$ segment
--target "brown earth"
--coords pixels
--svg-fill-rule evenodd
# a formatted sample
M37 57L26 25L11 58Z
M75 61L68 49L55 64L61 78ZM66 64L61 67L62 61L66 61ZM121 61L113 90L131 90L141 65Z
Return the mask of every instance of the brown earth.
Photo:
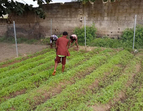
M15 44L5 43L1 43L0 41L0 62L1 62L14 58L18 57L17 56L16 52L16 48ZM49 45L45 45L33 44L27 44L21 43L23 44L19 44L17 45L18 49L18 53L19 57L22 56L27 56L28 54L32 54L36 52L43 50L41 49L49 48ZM94 49L96 47L86 47L86 48L83 46L79 46L79 50L81 49L83 50L90 51ZM76 50L76 45L75 47L72 48Z
M16 58L17 56L16 52L16 48L15 44L4 43L0 43L0 62L1 62L5 61L9 59ZM36 52L41 51L41 50L49 47L48 45L42 45L28 44L18 44L17 47L18 47L18 51L19 57L21 56L25 56L29 54L32 54Z

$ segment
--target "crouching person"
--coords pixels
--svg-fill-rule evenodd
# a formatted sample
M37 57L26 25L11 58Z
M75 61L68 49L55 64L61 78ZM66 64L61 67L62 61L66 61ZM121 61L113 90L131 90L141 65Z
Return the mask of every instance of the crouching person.
M58 38L56 35L51 35L50 40L50 46L52 49L53 45L54 40L55 41L55 45Z
M73 43L72 45L73 47L76 43L77 49L78 51L78 39L76 34L72 34L70 37L70 44Z

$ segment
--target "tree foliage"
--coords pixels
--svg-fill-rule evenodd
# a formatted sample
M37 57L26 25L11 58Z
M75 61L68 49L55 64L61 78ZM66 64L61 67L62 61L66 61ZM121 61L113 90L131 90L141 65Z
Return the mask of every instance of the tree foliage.
M24 4L16 1L16 2L12 0L11 1L7 0L0 0L0 16L3 17L3 15L12 13L16 13L18 15L22 15L24 12L31 11L37 14L39 17L44 19L45 18L45 14L43 9L41 7L42 4L46 4L50 2L52 0L34 0L32 1L37 1L37 4L39 4L39 7L35 8L32 7L32 5Z

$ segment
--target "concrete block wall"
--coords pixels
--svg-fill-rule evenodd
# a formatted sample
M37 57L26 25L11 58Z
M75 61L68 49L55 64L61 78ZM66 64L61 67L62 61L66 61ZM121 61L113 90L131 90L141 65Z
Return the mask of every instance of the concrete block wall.
M0 18L0 37L2 37L6 35L7 27L7 19L4 19Z
M29 12L22 16L11 15L9 19L12 21L14 20L16 23L16 27L18 31L19 36L22 36L30 38L39 38L43 36L50 36L52 32L52 34L54 34L61 35L63 31L68 31L71 35L76 27L83 27L84 25L84 17L86 17L86 23L89 27L90 26L94 24L97 29L97 33L98 37L109 36L107 37L114 38L120 38L123 31L127 28L133 28L134 24L134 18L137 13L137 24L143 24L143 0L116 0L116 2L110 2L102 3L102 0L95 0L97 1L93 3L95 4L86 3L88 4L83 4L80 2L75 2L60 4L62 3L57 3L53 4L43 5L43 9L45 10L46 14L46 19L41 19L37 16ZM8 28L7 31L8 33L12 31L10 24L6 24Z
M72 33L74 28L77 27L79 27L83 24L80 21L80 20L82 16L80 15L83 15L83 10L81 9L82 7L81 3L73 2L72 3L68 3L62 4L59 3L55 4L44 5L43 7L46 11L46 19L44 20L40 20L40 25L43 26L44 26L45 31L45 35L49 36L50 34L51 36L51 30L52 28L52 33L55 34L61 35L63 31L68 31L66 32Z

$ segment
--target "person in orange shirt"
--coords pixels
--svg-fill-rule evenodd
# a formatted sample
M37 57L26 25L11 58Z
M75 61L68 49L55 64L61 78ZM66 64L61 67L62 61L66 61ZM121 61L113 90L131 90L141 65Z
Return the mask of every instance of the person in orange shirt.
M63 32L63 36L57 39L56 46L56 54L55 65L53 75L57 74L56 73L56 69L58 65L58 63L60 63L61 58L62 60L62 72L64 72L66 61L66 56L70 56L70 54L68 50L69 46L69 42L71 42L67 39L68 33L67 32Z
M72 45L73 47L76 43L77 49L78 51L78 39L76 34L72 34L70 37L70 43L74 43Z

